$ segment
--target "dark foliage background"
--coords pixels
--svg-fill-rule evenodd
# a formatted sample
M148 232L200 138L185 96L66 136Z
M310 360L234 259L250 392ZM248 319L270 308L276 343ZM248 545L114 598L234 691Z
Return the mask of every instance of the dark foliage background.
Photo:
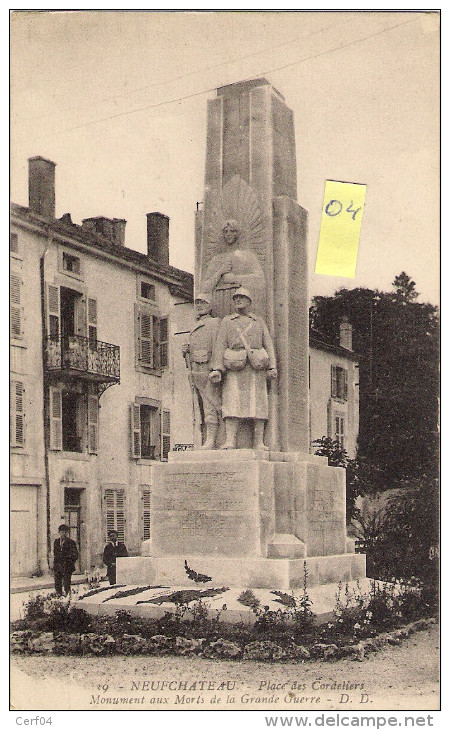
M332 297L315 296L310 312L311 327L325 334L329 340L338 344L339 324L345 315L353 326L353 349L360 357L360 425L358 445L358 458L364 465L363 478L365 493L398 487L408 478L416 478L423 473L437 476L438 457L439 333L439 325L436 306L417 302L415 283L403 272L393 281L394 293L385 293L371 289L359 288L351 290L341 289Z
M439 324L437 308L430 304L417 302L415 283L404 271L393 282L394 292L386 293L373 289L341 289L332 297L315 296L310 312L310 325L338 345L339 323L347 316L353 328L353 349L360 357L360 424L357 458L351 461L337 443L324 437L316 445L315 453L328 456L330 465L347 467L347 519L354 522L362 551L367 554L367 572L370 577L388 579L392 577L416 579L430 588L429 602L435 601L439 560L438 416L439 396ZM370 495L395 489L382 510L360 514L354 505L358 495Z

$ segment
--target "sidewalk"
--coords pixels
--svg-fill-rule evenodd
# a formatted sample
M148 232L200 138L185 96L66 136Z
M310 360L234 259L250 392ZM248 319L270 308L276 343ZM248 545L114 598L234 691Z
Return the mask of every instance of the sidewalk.
M25 576L19 577L14 577L10 579L10 593L27 593L31 591L36 591L44 589L54 588L54 579L51 573L38 577L29 577ZM86 583L86 576L83 574L74 574L72 577L72 585L77 585Z

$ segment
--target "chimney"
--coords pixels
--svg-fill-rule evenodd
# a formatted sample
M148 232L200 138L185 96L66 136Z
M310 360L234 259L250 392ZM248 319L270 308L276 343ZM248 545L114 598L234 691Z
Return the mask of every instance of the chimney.
M113 227L113 235L114 243L118 246L124 247L125 243L125 234L126 220L122 219L117 219L112 219Z
M36 156L28 159L29 171L29 208L35 213L47 218L55 218L55 163L40 156Z
M347 317L343 317L343 318L340 324L340 346L348 350L352 350L352 326Z
M158 212L147 213L147 253L150 258L164 265L169 265L169 217Z
M103 236L109 239L118 246L124 246L126 220L122 219L112 219L102 216L87 218L82 221L82 229L87 232L92 232Z

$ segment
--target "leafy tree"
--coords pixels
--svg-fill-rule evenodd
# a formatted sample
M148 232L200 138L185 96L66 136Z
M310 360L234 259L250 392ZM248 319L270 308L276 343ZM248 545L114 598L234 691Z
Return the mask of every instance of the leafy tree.
M365 493L397 487L404 482L425 474L436 476L437 460L439 328L436 308L429 304L418 303L415 283L404 271L394 279L394 293L384 293L375 289L359 288L351 290L341 289L332 297L314 297L310 313L311 327L320 331L330 340L338 344L339 323L347 316L353 327L353 348L360 358L360 423L357 466L359 489Z
M409 303L415 300L418 296L418 294L415 290L416 283L403 271L400 275L396 276L392 285L396 288L395 296L398 301L404 303Z

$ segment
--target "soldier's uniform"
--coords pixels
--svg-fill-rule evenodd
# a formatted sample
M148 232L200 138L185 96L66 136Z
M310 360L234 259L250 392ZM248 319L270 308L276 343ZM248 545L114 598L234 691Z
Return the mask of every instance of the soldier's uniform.
M205 424L217 425L219 421L219 415L221 408L220 387L212 383L209 379L211 357L220 323L220 318L214 318L208 314L200 318L191 332L189 339L189 349L193 382L199 398L202 402Z

